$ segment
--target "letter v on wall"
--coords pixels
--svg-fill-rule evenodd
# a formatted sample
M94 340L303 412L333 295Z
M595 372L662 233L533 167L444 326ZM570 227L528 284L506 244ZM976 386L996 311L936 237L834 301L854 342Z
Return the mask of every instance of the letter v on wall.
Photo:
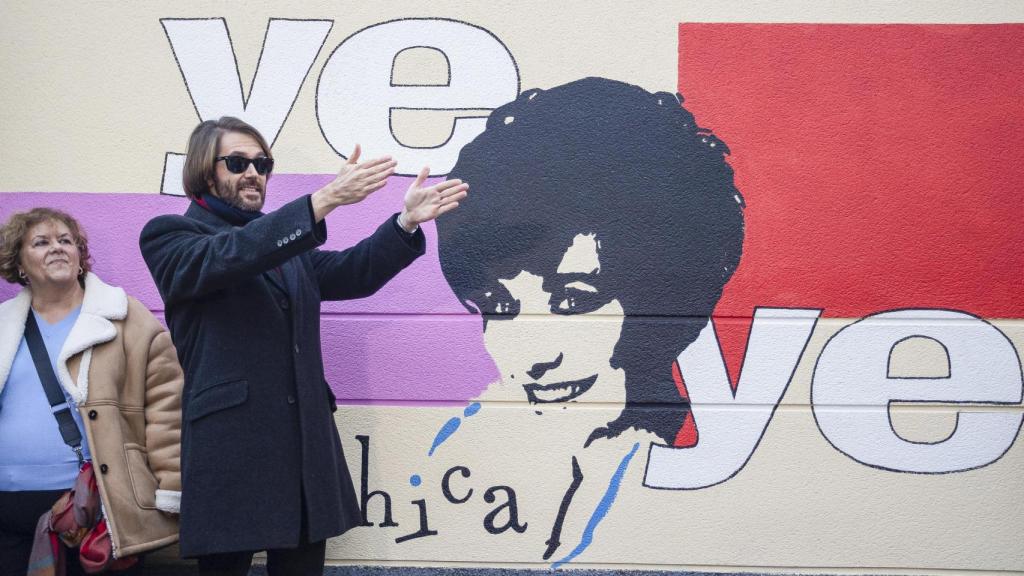
M678 360L700 435L698 443L692 447L680 448L651 444L644 482L645 486L664 489L697 489L711 486L729 479L743 468L758 445L791 379L821 313L821 309L779 308L756 308L740 374L735 390L730 381L713 322L709 321L696 340L680 354Z
M161 21L199 119L205 121L227 115L238 117L256 127L273 145L297 98L300 89L333 26L333 20L307 20L269 19L258 63L247 96L244 90L227 24L223 18L191 19L166 18ZM181 179L184 155L168 151L166 155L161 188L163 194L184 195Z

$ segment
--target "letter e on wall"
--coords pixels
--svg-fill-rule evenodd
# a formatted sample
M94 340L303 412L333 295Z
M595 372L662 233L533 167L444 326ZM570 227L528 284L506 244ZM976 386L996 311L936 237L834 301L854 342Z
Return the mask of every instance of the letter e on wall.
M379 24L363 29L344 40L329 57L318 80L316 110L319 125L326 140L339 155L348 154L357 142L371 156L389 153L396 159L400 174L414 175L426 164L433 175L447 174L456 163L460 149L484 130L486 120L479 111L492 109L516 98L519 91L518 69L508 49L490 32L466 23L444 19L404 19ZM416 147L403 145L393 132L392 115L399 110L443 110L456 112L449 138L436 146ZM448 64L448 82L425 85L395 85L392 75L396 57L408 48L429 48L441 53Z
M900 437L892 426L890 408L891 403L1014 405L1021 402L1024 383L1019 359L1011 342L1001 331L978 317L963 312L943 310L897 310L869 316L842 329L828 341L817 362L814 372L811 397L814 415L820 431L836 449L862 464L893 471L920 473L948 473L983 467L997 460L1010 448L1019 432L1024 412L1017 410L957 411L955 431L939 442L913 442ZM937 377L892 376L889 372L890 356L898 343L913 337L927 338L940 343L948 356L948 373Z

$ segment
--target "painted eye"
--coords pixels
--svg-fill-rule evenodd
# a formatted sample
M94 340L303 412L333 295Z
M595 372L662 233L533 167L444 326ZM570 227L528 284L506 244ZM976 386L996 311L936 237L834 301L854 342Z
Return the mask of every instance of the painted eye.
M485 292L476 300L477 307L481 310L486 320L503 320L513 318L519 314L521 306L520 301L512 297L508 290L501 286Z
M512 298L509 296L505 298L495 299L491 300L493 313L499 317L495 319L508 319L517 316L520 311L520 301Z
M606 303L607 299L594 289L585 290L569 286L566 286L561 294L552 297L551 302L551 313L567 315L588 313L598 309Z
M495 303L495 309L494 313L499 314L505 315L514 313L518 303L518 301L513 301L503 300Z
M577 297L574 295L568 295L558 303L557 307L558 311L567 312L575 310L577 305Z

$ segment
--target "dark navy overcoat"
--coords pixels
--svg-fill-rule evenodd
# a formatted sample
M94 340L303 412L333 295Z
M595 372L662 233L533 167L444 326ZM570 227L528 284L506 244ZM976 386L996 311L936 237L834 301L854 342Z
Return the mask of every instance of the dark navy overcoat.
M407 236L396 227L393 216L366 239L345 251L316 251L326 238L326 226L315 222L309 197L304 196L239 228L194 203L183 214L156 217L145 226L140 239L142 253L164 301L167 324L184 370L182 450L181 553L186 557L223 552L297 547L302 527L300 502L304 501L309 541L317 541L343 533L360 522L358 504L333 417L334 397L324 377L320 337L320 301L365 297L376 291L425 251L423 231Z

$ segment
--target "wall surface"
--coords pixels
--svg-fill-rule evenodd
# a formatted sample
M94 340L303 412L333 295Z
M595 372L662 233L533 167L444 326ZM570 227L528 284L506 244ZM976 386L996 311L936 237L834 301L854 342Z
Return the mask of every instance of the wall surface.
M329 563L392 566L869 572L1024 571L1024 466L1021 352L1024 348L1024 209L1019 201L1024 174L1024 4L1017 2L684 2L659 4L573 2L401 2L177 3L0 4L0 219L40 204L68 210L88 231L97 273L161 314L164 308L138 251L137 236L150 217L184 211L180 172L188 133L199 120L234 114L254 124L272 141L277 165L267 193L269 211L328 182L357 142L371 155L393 154L401 172L371 198L330 215L328 249L350 247L400 208L402 196L420 166L470 182L470 196L458 210L425 227L428 252L372 298L322 305L325 374L340 403L335 422L364 504L364 525L328 543ZM2 285L0 299L12 297L17 287Z

